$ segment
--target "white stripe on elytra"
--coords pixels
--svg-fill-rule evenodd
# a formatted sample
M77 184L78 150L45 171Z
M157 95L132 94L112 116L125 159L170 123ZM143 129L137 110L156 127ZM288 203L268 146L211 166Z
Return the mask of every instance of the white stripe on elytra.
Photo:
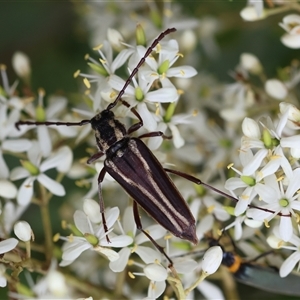
M182 231L182 227L178 223L176 219L172 216L174 215L184 223L188 226L190 222L175 209L170 203L168 199L160 189L156 183L152 176L147 177L149 183L159 195L161 199L159 201L143 187L140 186L129 178L123 175L123 174L113 162L110 160L105 162L111 167L115 172L121 176L124 181L133 186L134 186L140 190L166 215L177 229L178 231ZM137 149L135 141L131 140L128 145L131 150L137 157L141 162L145 170L149 171L150 170L147 163L144 158L139 155L140 154ZM164 204L165 206L161 205Z

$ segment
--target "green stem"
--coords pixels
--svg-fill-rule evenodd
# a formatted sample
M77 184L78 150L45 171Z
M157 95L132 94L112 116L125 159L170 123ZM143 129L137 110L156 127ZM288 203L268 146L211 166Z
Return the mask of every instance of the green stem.
M45 252L46 260L49 264L51 260L53 252L53 247L52 236L53 236L50 217L49 208L49 203L45 187L44 186L40 184L41 198L40 206L43 225L45 238Z
M185 290L185 295L187 295L201 283L207 276L204 272L201 272L200 276L190 287Z
M300 5L297 3L291 3L288 5L286 5L266 10L266 16L269 17L269 16L285 12L291 10L295 10L300 11Z

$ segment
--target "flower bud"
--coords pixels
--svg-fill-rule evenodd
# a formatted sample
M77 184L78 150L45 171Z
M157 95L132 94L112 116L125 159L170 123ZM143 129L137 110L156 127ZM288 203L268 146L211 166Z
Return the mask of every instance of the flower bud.
M99 204L95 201L91 199L85 199L83 205L83 210L84 212L90 220L91 222L96 223L96 224L101 222L102 220L101 214L100 213Z
M254 6L249 6L247 7L246 7L240 12L240 16L246 21L255 21L266 18L265 17L265 15L263 12L260 16L259 14Z
M270 79L266 81L265 86L265 90L269 96L276 99L281 100L286 98L288 93L287 89L284 84L280 81L276 79Z
M121 43L124 40L122 36L119 31L116 30L111 28L108 28L107 35L108 40L110 43L113 49L117 50L115 51L120 51L123 47Z
M220 246L214 246L210 248L205 252L205 253L202 260L202 270L206 275L210 275L216 272L219 267L221 264L223 257L223 252Z
M30 225L25 221L18 221L14 226L14 232L15 234L21 241L26 242L30 241L33 236L33 233Z
M15 52L12 58L12 65L17 75L23 79L28 80L30 76L31 72L30 61L28 56L22 52L18 51L19 52Z
M243 68L248 71L248 72L256 75L261 73L262 71L262 66L260 62L257 57L252 54L248 53L243 53L240 57L240 61Z
M145 32L143 28L140 24L138 24L136 30L136 44L139 45L144 46L145 48L146 44L146 37Z
M261 135L259 127L257 123L253 119L249 118L245 118L243 121L242 125L242 129L243 133L246 137L258 139L262 138L261 137Z

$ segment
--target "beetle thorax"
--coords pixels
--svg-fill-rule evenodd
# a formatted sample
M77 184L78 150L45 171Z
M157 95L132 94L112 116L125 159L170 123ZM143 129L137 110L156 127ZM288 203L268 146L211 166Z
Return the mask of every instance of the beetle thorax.
M120 121L116 120L113 112L109 110L104 110L91 119L91 125L95 133L97 145L100 151L104 153L115 143L120 140L123 139L126 134L126 130L124 125Z

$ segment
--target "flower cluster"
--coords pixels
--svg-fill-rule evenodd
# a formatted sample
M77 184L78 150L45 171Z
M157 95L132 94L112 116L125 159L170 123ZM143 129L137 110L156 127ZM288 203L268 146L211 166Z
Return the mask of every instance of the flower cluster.
M288 278L300 260L299 244L300 174L300 114L297 88L300 80L299 65L294 61L275 75L268 76L263 61L250 52L241 53L238 65L230 73L232 84L223 84L213 76L196 69L201 58L214 59L222 54L213 36L221 29L219 21L211 17L204 17L200 20L185 17L178 4L130 1L125 3L75 3L78 10L87 12L83 19L91 34L90 42L94 46L92 55L86 55L87 70L75 72L74 76L81 84L84 101L77 103L71 96L47 95L44 89L32 90L30 61L25 54L17 51L13 57L13 67L21 81L10 85L4 64L0 67L2 82L0 89L0 249L0 286L8 289L10 298L53 299L91 297L95 299L106 298L156 299L160 297L198 299L200 293L206 298L225 299L223 291L209 280L209 276L218 270L226 250L219 246L209 247L209 241L225 230L245 255L252 258L267 252L272 248L277 250L276 264L280 270L279 275ZM105 172L105 154L96 150L95 134L89 125L77 126L87 124L83 119L90 119L112 105L116 104L111 110L126 129L143 120L143 127L130 131L128 135L141 137L165 169L177 169L200 178L203 185L193 177L177 171L178 177L171 178L185 200L195 220L195 233L200 243L194 246L188 241L173 236L144 212L137 213L131 199L112 177ZM279 1L250 1L240 14L245 21L256 21L290 9L299 10L298 4ZM280 40L289 48L299 48L299 15L292 14L284 17L280 26L287 32ZM170 33L148 50L156 37L165 29L175 27L178 31ZM145 233L139 231L138 213ZM113 103L121 91L121 101ZM18 120L26 121L16 127ZM267 255L264 262L270 263Z

